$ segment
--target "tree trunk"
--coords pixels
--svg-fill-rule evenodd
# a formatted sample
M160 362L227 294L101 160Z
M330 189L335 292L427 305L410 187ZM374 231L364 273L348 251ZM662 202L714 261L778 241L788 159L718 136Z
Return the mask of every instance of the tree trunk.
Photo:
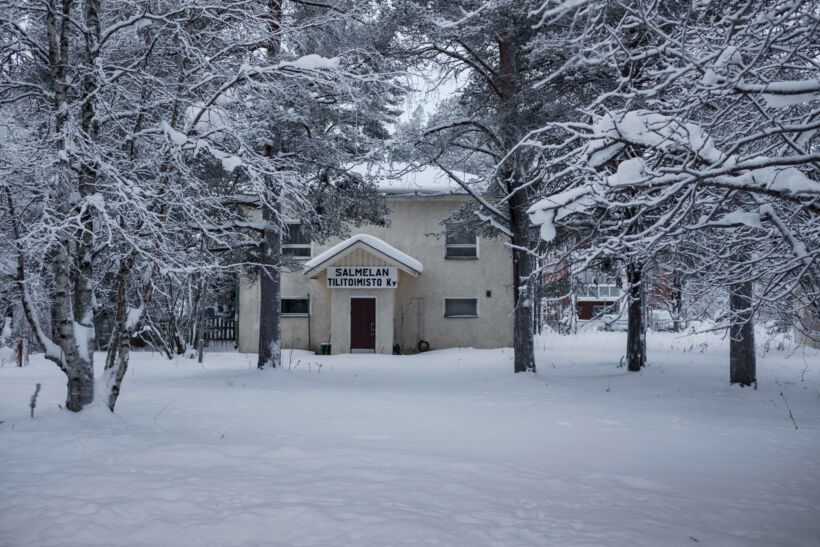
M66 405L66 409L76 412L80 411L87 405L92 403L94 398L94 383L93 372L90 370L81 370L74 374L70 375L67 382L68 390Z
M127 305L127 283L136 259L136 255L132 254L120 264L119 278L116 331L116 344L109 347L105 370L108 382L108 407L113 413L121 388L122 381L127 371L130 360L130 351L132 339L136 330L142 322L153 296L154 284L158 268L154 266L145 284L141 287L140 298L140 307L136 309L129 309ZM131 317L132 313L136 313L136 317Z
M168 320L166 332L164 339L164 344L168 349L168 359L172 359L174 354L179 355L184 355L186 347L182 330L179 308L184 309L185 305L187 290L188 278L185 279L178 288L176 294L174 292L174 282L170 275L167 278L167 284L166 313ZM177 303L181 301L181 306Z
M54 0L50 0L46 12L46 27L48 46L48 54L54 95L55 131L59 136L62 132L68 115L68 109L64 107L68 97L67 71L69 64L69 28L72 0L62 0L60 6L61 19L59 29L56 16L58 10ZM65 135L60 136L62 150L66 150Z
M133 255L121 260L117 280L117 301L116 320L106 359L105 374L108 392L108 407L113 412L116 401L120 391L121 382L127 369L130 349L131 334L127 326L127 278L134 261Z
M77 246L74 257L73 287L74 307L74 320L88 332L88 336L76 342L87 346L80 352L89 354L92 352L94 337L92 276L93 272L92 258L94 250L94 242L93 207L85 205L80 213L80 223L73 237ZM81 128L84 134L92 141L96 140L99 132L94 109L98 87L96 80L97 71L93 70L99 53L100 23L98 15L99 7L99 0L84 0L86 29L85 60L87 68L82 87ZM96 166L84 161L80 170L78 190L80 196L83 200L96 191Z
M514 372L536 372L534 353L533 320L532 314L533 298L530 279L533 273L533 258L525 249L529 249L529 227L526 212L526 204L520 191L510 201L511 222L513 230L512 242L514 247L513 251L514 301Z
M263 206L263 219L265 223L262 247L262 266L260 270L260 310L258 362L258 368L278 368L281 364L281 271L281 232L278 228L278 215L270 206Z
M18 367L29 366L29 339L30 335L23 307L23 296L21 293L15 300L10 310L10 316L7 317L7 323L11 329L12 337L8 340L9 344L16 336L16 358Z
M730 329L730 383L745 386L749 386L756 383L756 362L754 336L753 311L752 307L753 285L751 281L747 281L730 286L730 313L732 323Z
M522 187L524 183L523 176L524 160L520 151L511 152L503 169L508 189L511 194L509 198L509 221L512 240L514 306L514 372L535 372L533 326L532 309L534 296L531 292L531 277L534 269L532 257L527 250L530 246L529 230L530 224L526 211L528 207L528 190ZM516 46L514 32L508 31L498 38L499 54L500 105L498 112L498 124L501 129L505 150L512 151L519 141L517 82L519 76L516 57Z
M194 290L187 330L186 348L196 348L200 337L199 330L200 323L199 319L201 311L200 309L203 304L202 300L204 289L204 278L200 276L200 278Z
M117 356L114 362L114 366L108 373L112 375L109 379L108 394L108 398L107 403L109 410L113 412L121 389L122 381L127 371L130 359L130 352L131 336L129 333L121 338L118 347Z
M94 392L93 353L89 351L89 344L87 340L91 334L85 326L74 320L75 314L73 308L69 267L69 259L65 250L68 246L68 240L63 240L62 245L58 246L55 262L55 303L58 326L58 338L68 381L66 407L73 411L80 411L84 406L93 402Z
M532 283L534 294L533 317L533 331L534 335L540 334L543 329L543 322L544 312L543 308L544 290L544 286L540 273L538 276L534 278Z
M683 304L683 280L682 275L679 270L675 269L672 274L671 300L673 319L673 328L676 333L682 330Z
M94 248L93 208L84 204L80 212L80 225L72 237L75 246L71 271L65 271L64 300L69 301L73 296L73 301L69 306L65 301L60 312L60 342L67 359L68 377L68 391L67 408L76 412L94 400L93 346L94 338L92 277L93 273L92 257ZM98 130L94 115L94 104L96 100L96 71L92 70L96 63L100 30L98 15L98 0L85 0L86 45L85 58L88 72L82 85L81 128L91 141L97 138ZM95 166L83 163L79 177L78 194L83 200L94 192L96 177ZM73 317L72 329L68 329L68 317ZM64 253L65 267L69 262L68 256ZM66 241L65 253L72 248ZM68 289L72 284L72 290L70 295ZM75 350L69 353L68 348Z
M20 338L17 343L17 363L18 367L23 367L29 365L29 361L28 340L25 338Z
M281 271L282 245L278 204L279 194L275 189L276 181L272 179L271 203L262 203L262 215L265 226L262 236L260 278L260 309L258 363L259 368L277 368L281 366ZM281 24L283 9L283 0L268 0L270 40L267 45L267 56L272 62L281 49ZM269 158L275 158L283 149L282 136L274 133L270 142L264 146L264 155Z
M644 286L642 278L643 270L643 264L631 261L627 266L627 278L629 295L628 300L628 320L627 351L626 355L628 370L634 372L639 371L646 363L646 327L644 301Z
M68 378L66 408L77 412L94 400L93 354L90 350L93 331L90 278L91 266L89 240L91 233L85 234L80 230L69 236L60 237L55 259L55 316L58 333L59 357L52 355ZM67 69L70 65L69 46L69 34L72 0L61 0L59 29L56 16L57 6L51 2L46 11L46 29L54 99L55 132L59 137L59 146L63 154L60 166L61 176L67 177L70 170L66 160L69 149L65 129L69 110L67 106L68 97ZM49 342L38 327L33 313L26 312L42 344ZM84 228L93 227L89 218L84 215L81 221ZM74 250L74 256L69 255Z

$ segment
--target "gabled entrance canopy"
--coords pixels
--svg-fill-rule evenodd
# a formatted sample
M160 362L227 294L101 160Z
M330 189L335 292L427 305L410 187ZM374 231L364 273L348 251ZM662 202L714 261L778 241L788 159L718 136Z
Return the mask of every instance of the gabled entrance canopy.
M305 263L304 274L312 278L316 277L326 268L359 250L366 252L394 266L415 278L422 273L423 269L422 263L375 236L364 234L357 234L347 239L327 250Z

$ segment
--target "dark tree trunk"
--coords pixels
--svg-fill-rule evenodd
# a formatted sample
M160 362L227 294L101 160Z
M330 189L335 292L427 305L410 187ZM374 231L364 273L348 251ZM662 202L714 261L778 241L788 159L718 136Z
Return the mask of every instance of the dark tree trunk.
M542 285L537 279L533 283L534 298L533 307L533 334L536 335L540 333L543 327L543 316L542 303L543 297L542 292Z
M185 355L185 346L184 342L177 329L174 323L173 329L171 335L174 345L176 355ZM169 359L171 358L169 355Z
M276 212L267 206L263 208L263 219L265 223L262 247L262 266L260 273L260 304L259 347L258 368L268 367L277 368L281 365L281 323L280 319L281 305L281 232L278 228L278 222Z
M678 332L682 329L683 306L683 280L682 275L679 270L675 269L672 274L671 300L673 319L673 327L674 331Z
M533 318L532 314L533 298L530 279L533 273L533 257L526 251L520 249L529 249L529 227L526 218L526 203L522 203L523 197L519 192L510 200L511 220L513 231L512 243L515 247L513 251L514 301L514 372L535 372L533 325Z
M643 264L631 262L627 266L627 278L629 295L628 300L628 320L627 349L626 358L629 371L639 371L646 363L646 328L644 298L644 285L642 281L643 271Z
M17 350L16 354L18 367L28 366L29 362L28 340L24 338L20 338L17 343Z
M511 153L503 169L508 189L511 195L508 201L509 207L509 225L512 236L513 279L514 301L514 372L535 372L532 305L534 296L531 290L531 277L533 273L533 258L527 250L530 246L529 230L530 226L527 210L529 197L527 189L521 187L524 183L523 174L525 160L519 150ZM498 114L498 123L502 136L503 145L506 150L512 150L517 145L519 138L517 83L519 76L516 57L517 49L513 32L509 31L498 38L499 68L499 84L500 104Z
M23 296L21 293L8 311L9 314L5 320L10 327L13 335L7 342L11 342L16 336L16 361L18 367L29 366L29 330L23 309ZM0 324L1 329L3 324Z
M127 301L126 297L127 285L127 277L130 270L130 266L129 262L133 262L129 258L120 261L119 269L117 277L117 303L114 328L112 332L110 341L106 357L105 370L112 369L115 365L116 358L121 339L124 332L127 318Z
M282 244L279 211L273 207L278 207L279 192L273 187L271 203L263 203L262 212L264 224L263 239L261 247L260 290L260 309L258 363L259 368L277 368L281 366L281 272ZM267 48L267 55L271 62L281 49L281 25L283 0L269 0L268 4L269 14L269 29L272 33ZM281 135L273 134L272 142L265 145L264 155L270 158L276 157L283 147ZM277 181L271 180L270 184L275 185Z
M203 312L204 302L205 280L203 275L197 274L194 279L196 283L192 300L190 315L188 319L186 348L197 348L200 337L201 337L200 330L201 323L200 318Z
M756 383L756 362L754 336L753 311L752 307L753 285L751 281L731 285L730 304L731 325L730 330L730 383L745 386L749 386Z
M177 301L182 300L184 304L188 281L186 280L177 290L176 294L174 294L174 284L172 279L168 275L167 282L167 287L168 295L166 303L166 312L168 319L167 332L165 344L168 349L168 358L173 359L172 354L180 355L184 355L186 348L184 338L184 333L181 332L181 319L178 315L178 308Z

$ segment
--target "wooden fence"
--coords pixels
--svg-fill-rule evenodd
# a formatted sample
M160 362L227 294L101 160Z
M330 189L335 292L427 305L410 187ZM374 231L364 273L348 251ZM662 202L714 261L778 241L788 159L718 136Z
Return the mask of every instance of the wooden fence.
M232 349L236 343L236 337L235 322L233 318L229 317L204 318L203 340L207 348Z

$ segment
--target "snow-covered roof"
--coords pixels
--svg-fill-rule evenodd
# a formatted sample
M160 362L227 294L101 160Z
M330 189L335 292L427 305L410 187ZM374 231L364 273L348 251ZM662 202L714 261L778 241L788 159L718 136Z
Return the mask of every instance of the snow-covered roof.
M406 163L397 162L388 164L357 164L349 167L349 171L364 177L375 178L377 186L381 192L390 195L437 195L460 194L466 193L462 187L457 183L441 168L434 166L413 167ZM454 174L461 179L470 182L475 182L479 179L476 175L453 169Z
M318 255L305 263L303 272L307 275L317 272L332 259L354 246L365 246L370 251L390 261L395 262L411 275L420 275L424 269L422 263L409 255L399 250L377 237L367 234L357 234L343 241Z

